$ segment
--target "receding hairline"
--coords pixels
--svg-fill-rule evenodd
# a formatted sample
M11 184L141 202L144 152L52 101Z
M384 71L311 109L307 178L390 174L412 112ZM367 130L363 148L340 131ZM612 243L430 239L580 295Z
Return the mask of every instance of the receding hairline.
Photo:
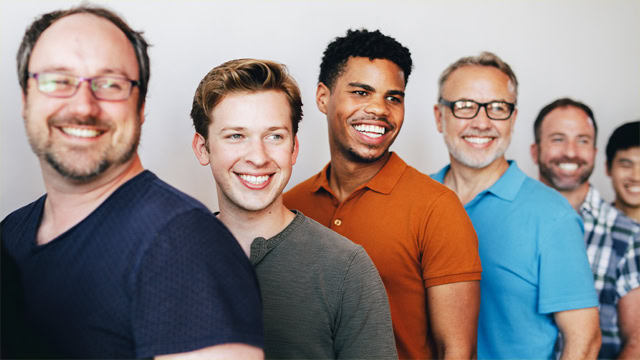
M446 86L450 81L453 75L457 73L459 70L471 68L486 69L497 72L503 76L507 78L507 89L516 99L513 101L517 101L517 94L515 85L509 75L500 69L494 66L489 65L473 64L467 64L460 66L450 72L439 88L439 96L444 96L444 90Z

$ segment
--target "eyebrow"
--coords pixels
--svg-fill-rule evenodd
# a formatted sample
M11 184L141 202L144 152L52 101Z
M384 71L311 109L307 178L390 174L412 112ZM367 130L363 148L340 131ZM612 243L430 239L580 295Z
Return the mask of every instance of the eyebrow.
M125 71L121 69L111 68L103 68L97 71L95 76L115 75L119 75L123 77L129 78L129 75ZM48 66L43 68L42 72L54 72L73 73L74 70L66 66L62 65L57 65L55 66Z
M375 92L376 90L375 88L367 84L356 82L352 82L348 84L348 85L352 87L358 87L368 91ZM405 93L403 91L397 90L390 90L385 93L388 95L394 95L398 96L405 97Z

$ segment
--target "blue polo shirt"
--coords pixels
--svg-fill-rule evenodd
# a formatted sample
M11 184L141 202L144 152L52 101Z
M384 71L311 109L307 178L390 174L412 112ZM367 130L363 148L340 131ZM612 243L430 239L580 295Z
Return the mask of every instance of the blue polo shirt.
M581 219L565 198L554 190L524 174L513 161L509 161L510 166L500 179L464 206L477 233L483 272L481 283L481 304L478 325L478 358L552 358L558 330L553 318L553 312L599 306L583 240L583 227ZM450 166L448 165L431 177L442 183Z

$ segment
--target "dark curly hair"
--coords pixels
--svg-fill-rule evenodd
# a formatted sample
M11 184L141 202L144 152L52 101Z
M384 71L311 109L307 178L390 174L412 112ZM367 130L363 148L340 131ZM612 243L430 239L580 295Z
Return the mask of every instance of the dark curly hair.
M382 34L379 30L373 31L369 31L365 29L355 30L349 29L345 37L336 37L327 47L324 53L320 69L319 82L323 83L330 89L332 89L337 78L343 73L346 63L350 57L365 57L371 60L378 59L385 59L391 61L404 71L405 86L412 69L412 63L411 54L409 50L393 38Z

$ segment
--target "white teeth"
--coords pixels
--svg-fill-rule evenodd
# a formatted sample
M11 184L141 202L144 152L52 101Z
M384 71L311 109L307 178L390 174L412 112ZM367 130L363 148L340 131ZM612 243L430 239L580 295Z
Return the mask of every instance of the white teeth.
M66 134L76 137L85 138L92 138L97 136L101 133L99 131L90 129L83 128L63 127L62 126L62 131Z
M574 171L578 168L578 164L574 163L561 163L557 166L563 170L570 171Z
M267 181L269 177L268 175L258 176L239 174L239 177L244 180L250 183L255 185L259 185Z
M380 126L374 125L357 124L354 127L356 130L362 133L366 133L365 135L372 138L377 138L381 136L385 133L386 129L385 128Z
M631 186L627 187L627 190L632 193L640 193L640 186Z
M484 137L465 137L464 139L469 142L471 143L478 144L485 144L492 140L490 139L492 138Z

